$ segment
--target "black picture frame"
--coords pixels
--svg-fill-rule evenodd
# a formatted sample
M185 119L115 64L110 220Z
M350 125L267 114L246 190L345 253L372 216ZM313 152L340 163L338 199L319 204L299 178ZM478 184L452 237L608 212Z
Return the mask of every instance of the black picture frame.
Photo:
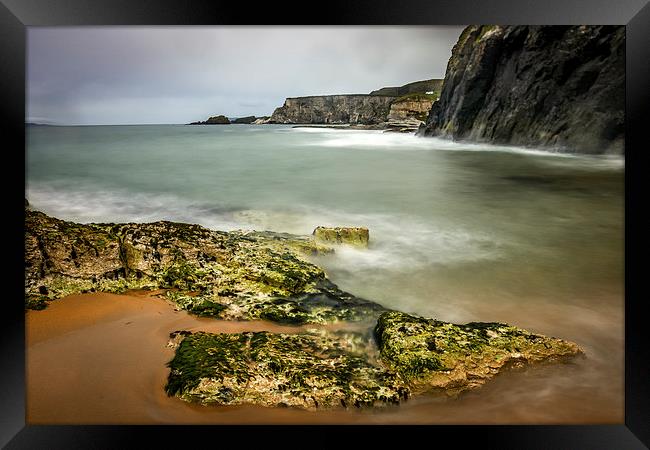
M650 5L647 0L482 0L404 0L400 2L385 0L334 0L321 4L264 2L258 5L242 2L207 0L182 1L176 0L0 0L0 102L2 137L5 143L14 142L4 150L7 171L3 175L4 190L5 232L3 242L5 286L1 317L2 345L0 349L0 444L9 448L127 448L135 445L137 438L143 438L147 446L162 442L164 448L192 444L190 439L201 438L214 445L224 445L227 437L239 439L242 445L277 443L281 445L322 446L339 445L358 433L366 444L396 437L407 445L416 445L416 438L436 447L441 440L485 448L577 449L647 448L650 444L649 346L646 345L646 317L642 314L645 298L642 294L643 251L649 248L647 238L648 222L643 219L643 196L646 143L645 128L649 125L650 83ZM25 358L23 286L24 199L19 186L25 182L25 104L26 26L132 25L192 25L280 24L284 25L409 25L518 24L607 24L626 25L626 112L625 237L625 423L620 425L550 426L336 426L304 426L287 428L270 426L25 426Z

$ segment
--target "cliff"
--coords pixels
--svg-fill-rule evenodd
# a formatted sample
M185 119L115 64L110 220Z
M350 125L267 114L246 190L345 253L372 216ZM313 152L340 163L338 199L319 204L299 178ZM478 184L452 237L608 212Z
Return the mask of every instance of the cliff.
M396 98L391 96L377 96L354 94L348 95L312 96L305 97L287 98L282 107L276 108L271 117L271 123L318 124L377 124L385 120L390 109L390 104Z
M411 118L415 118L424 121L426 120L434 99L426 96L407 96L407 97L396 99L391 105L387 119L390 120L403 120Z
M270 119L270 123L379 125L388 126L388 120L393 124L398 123L413 130L427 117L421 113L430 109L432 101L438 98L443 80L432 79L410 83L400 87L387 87L365 94L314 96L287 98L283 106L276 109Z
M420 128L418 134L505 144L553 148L565 151L598 154L605 153L624 154L625 58L625 30L623 26L469 26L462 33L452 51L439 101L433 104L425 125Z

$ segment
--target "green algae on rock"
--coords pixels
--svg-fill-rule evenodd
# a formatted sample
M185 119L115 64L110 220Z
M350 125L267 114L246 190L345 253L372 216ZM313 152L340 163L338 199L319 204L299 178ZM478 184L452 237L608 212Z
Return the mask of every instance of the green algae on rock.
M290 406L308 409L354 406L364 407L398 403L413 395L436 392L452 396L480 386L502 371L530 363L559 361L583 353L576 344L531 333L506 324L494 323L471 323L459 325L418 317L395 311L381 313L374 331L374 339L360 333L326 331L310 331L297 334L279 334L266 332L229 334L191 333L185 330L172 333L169 346L176 348L176 355L169 364L171 370L166 388L168 395L175 395L184 400L202 403L231 405L248 403L266 406Z
M40 212L26 209L25 260L25 282L26 308L43 309L49 301L72 294L97 291L121 293L131 289L168 289L167 296L181 307L195 314L220 318L246 320L263 319L292 324L330 322L340 320L357 320L376 315L384 309L380 305L345 293L328 280L322 269L306 260L306 255L332 252L332 249L307 237L272 232L216 231L196 225L163 221L139 224L77 224L50 217Z
M380 352L382 362L389 368L397 372L414 391L442 389L451 394L479 386L506 368L521 366L528 363L547 361L557 361L584 353L575 343L531 333L525 330L502 323L471 323L459 325L418 317L391 310L380 315L375 330L375 336Z
M178 395L182 400L211 404L237 405L246 403L267 406L287 406L308 409L328 409L346 407L378 406L398 403L408 395L408 390L394 374L372 363L368 355L368 340L359 334L330 332L293 334L279 334L264 332L253 332L233 334L221 334L177 332L172 334L171 346L177 346L176 355L168 365L171 369L166 388L168 395Z
M369 232L367 228L361 227L326 227L318 226L313 232L314 239L321 242L333 244L348 244L360 247L367 247L369 240Z

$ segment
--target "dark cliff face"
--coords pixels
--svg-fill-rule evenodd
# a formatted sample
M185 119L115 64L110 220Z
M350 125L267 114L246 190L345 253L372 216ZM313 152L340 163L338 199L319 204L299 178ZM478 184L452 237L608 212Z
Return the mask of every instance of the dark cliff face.
M452 51L440 99L432 105L426 124L419 129L419 135L446 137L496 143L540 147L551 147L570 152L624 154L625 58L625 28L620 26L470 26L464 30Z

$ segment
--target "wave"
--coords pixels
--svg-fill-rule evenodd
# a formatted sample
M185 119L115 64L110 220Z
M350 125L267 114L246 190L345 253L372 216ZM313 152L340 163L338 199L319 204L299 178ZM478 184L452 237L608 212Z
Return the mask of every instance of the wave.
M214 229L227 230L237 229L240 224L235 220L229 219L232 210L226 206L212 205L187 200L173 195L132 192L125 190L106 190L85 186L78 186L66 188L60 188L49 185L34 185L27 188L26 195L31 207L58 218L81 223L102 222L151 222L161 220L195 223Z
M370 229L371 242L369 250L341 246L337 249L334 264L361 270L377 268L401 270L405 267L413 268L436 264L451 264L460 262L500 258L504 244L488 234L439 223L429 223L419 218L406 215L384 214L361 214L299 205L292 208L272 210L254 209L194 201L171 195L136 193L126 191L87 189L63 189L45 185L37 185L28 187L27 196L31 206L35 209L58 218L81 223L100 222L149 222L165 220L200 224L211 229L229 231L240 229L263 230L308 235L318 226L364 226Z
M312 146L369 149L448 151L475 152L499 152L524 154L545 157L549 159L562 159L571 160L609 168L620 168L624 166L624 157L617 155L590 155L564 152L557 149L546 149L461 141L456 141L435 137L421 137L414 134L394 133L387 133L382 130L352 130L329 128L305 128L290 128L292 132L319 134L325 139L314 141L308 144Z

